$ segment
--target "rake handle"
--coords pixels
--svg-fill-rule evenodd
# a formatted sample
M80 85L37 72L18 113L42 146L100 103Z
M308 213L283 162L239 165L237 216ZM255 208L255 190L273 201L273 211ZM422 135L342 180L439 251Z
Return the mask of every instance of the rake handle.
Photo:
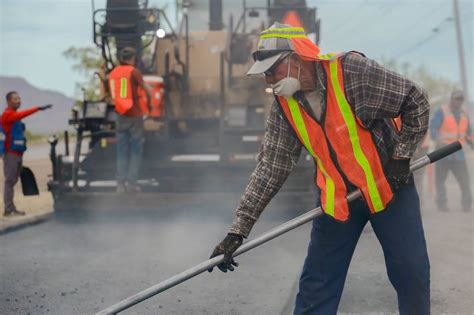
M223 255L221 255L205 261L157 284L142 291L119 302L97 313L96 315L115 314L131 307L155 295L167 290L208 270L209 268L217 266L223 259ZM322 214L322 208L318 207L280 225L245 243L237 249L233 256L235 257L244 253L267 242L316 218ZM411 163L410 170L412 172L427 165L435 162L453 153L462 149L461 143L457 141L447 145L424 156ZM359 189L347 195L346 199L350 202L362 196Z

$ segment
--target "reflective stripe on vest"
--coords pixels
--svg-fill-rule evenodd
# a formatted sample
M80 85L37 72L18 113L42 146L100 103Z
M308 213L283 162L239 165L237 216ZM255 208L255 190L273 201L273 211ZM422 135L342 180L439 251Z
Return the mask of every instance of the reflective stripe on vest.
M296 132L302 143L313 156L319 169L327 179L328 175L332 179L338 177L342 178L342 172L349 182L360 189L372 213L378 212L386 208L393 196L390 186L385 177L380 159L370 131L365 128L354 114L350 105L345 97L343 85L343 78L339 56L330 60L321 60L328 77L326 106L323 127L308 114L304 110L292 97L287 100L282 97L278 97L279 102L282 106L286 115ZM334 162L328 150L322 155L312 153L317 151L316 146L331 146L335 154ZM321 189L323 194L329 197L327 187L322 187L318 185ZM338 185L346 185L338 180L335 184L335 191L338 192ZM339 212L337 208L342 204L336 202L335 214ZM324 171L332 168L338 173ZM336 192L335 201L341 200ZM344 194L344 203L347 205ZM331 215L330 211L325 212ZM290 110L285 110L286 106Z
M347 194L346 187L344 181L336 167L330 158L329 148L322 129L305 111L301 109L296 100L291 96L287 101L284 97L279 97L279 102L286 116L301 142L305 147L314 159L318 170L317 174L316 183L322 192L321 197L321 205L325 213L339 220L346 221L349 215L348 205L345 198Z
M444 144L448 144L454 141L460 141L463 145L467 134L468 126L468 119L464 111L460 113L460 117L459 122L455 119L454 115L448 106L442 106L443 116L443 121L441 126L439 130L439 138L440 142Z
M326 189L326 205L325 209L328 214L334 216L335 190L334 182L325 169L320 158L316 154L311 145L307 131L298 105L295 99L292 97L288 99L288 103L292 118L297 128L305 146L310 154L316 160L317 166L321 171L325 179Z
M318 59L324 60L328 60L332 59L337 55L334 53L326 53L328 54L318 55Z
M379 189L375 180L371 165L370 165L367 157L361 147L360 138L361 127L357 125L355 117L340 85L339 80L339 76L342 72L339 66L339 60L331 60L329 64L330 72L330 82L335 95L338 107L343 118L348 131L350 142L352 146L352 151L358 165L362 168L366 182L364 186L368 188L369 199L372 204L372 209L374 212L378 212L384 209L385 205L380 195ZM372 137L367 130L368 137ZM380 169L382 174L384 173L380 167ZM377 159L379 162L378 155L377 155Z
M127 98L127 83L128 79L126 78L121 78L120 83L120 97L123 98Z

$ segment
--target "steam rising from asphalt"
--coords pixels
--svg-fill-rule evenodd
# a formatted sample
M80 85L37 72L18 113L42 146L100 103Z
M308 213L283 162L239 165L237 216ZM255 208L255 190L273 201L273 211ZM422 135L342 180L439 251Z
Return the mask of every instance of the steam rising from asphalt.
M231 193L167 193L143 194L138 197L127 196L119 198L113 194L108 197L91 199L83 210L74 209L74 202L66 213L57 213L55 220L0 237L1 284L0 289L0 313L36 313L71 314L93 313L207 259L214 247L226 235L242 192ZM237 258L241 266L232 274L223 274L216 269L212 274L205 273L132 308L129 313L152 314L290 314L298 288L296 284L304 259L309 239L311 225L307 225ZM472 284L472 214L464 214L460 208L460 192L452 177L448 178L447 188L451 213L445 214L437 212L433 204L429 181L425 177L422 212L432 266L433 308L436 313L465 313L471 308ZM397 312L395 294L386 276L383 254L373 233L368 228L362 236L353 259L340 308L341 312ZM253 237L308 209L310 204L296 204L294 198L285 200L281 194L266 210L252 232ZM197 185L207 185L204 177Z

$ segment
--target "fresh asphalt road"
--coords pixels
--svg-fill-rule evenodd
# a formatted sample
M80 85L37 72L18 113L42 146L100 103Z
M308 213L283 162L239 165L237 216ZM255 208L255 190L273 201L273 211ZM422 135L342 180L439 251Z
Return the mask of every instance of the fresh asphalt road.
M0 236L0 314L92 314L124 298L163 280L208 258L216 243L223 238L232 220L234 208L240 196L225 194L191 195L175 195L164 198L157 194L155 210L118 209L114 211L91 209L66 216L58 216L47 222L5 234ZM129 309L125 314L290 314L296 292L296 282L304 259L311 225L306 225L239 257L240 267L233 273L224 274L217 270L210 274L206 272L182 284ZM432 302L434 314L473 314L473 270L472 214L458 211L459 190L454 185L450 190L450 197L452 201L452 213L440 213L434 210L431 201L425 201L423 215L431 262L432 278ZM340 313L371 314L389 314L397 312L396 297L386 275L382 251L369 225L362 236L352 262L340 307ZM275 203L267 209L250 236L255 236L297 214L300 205L283 206Z

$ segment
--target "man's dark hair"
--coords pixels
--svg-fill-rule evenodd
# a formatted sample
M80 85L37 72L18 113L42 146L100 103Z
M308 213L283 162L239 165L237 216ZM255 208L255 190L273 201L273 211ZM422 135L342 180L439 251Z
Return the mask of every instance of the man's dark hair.
M118 58L121 63L130 61L132 58L136 56L136 50L132 47L123 47L125 48L121 49L118 55Z
M6 100L9 101L10 101L12 97L14 94L18 94L19 93L15 91L11 91L7 93L6 96Z

